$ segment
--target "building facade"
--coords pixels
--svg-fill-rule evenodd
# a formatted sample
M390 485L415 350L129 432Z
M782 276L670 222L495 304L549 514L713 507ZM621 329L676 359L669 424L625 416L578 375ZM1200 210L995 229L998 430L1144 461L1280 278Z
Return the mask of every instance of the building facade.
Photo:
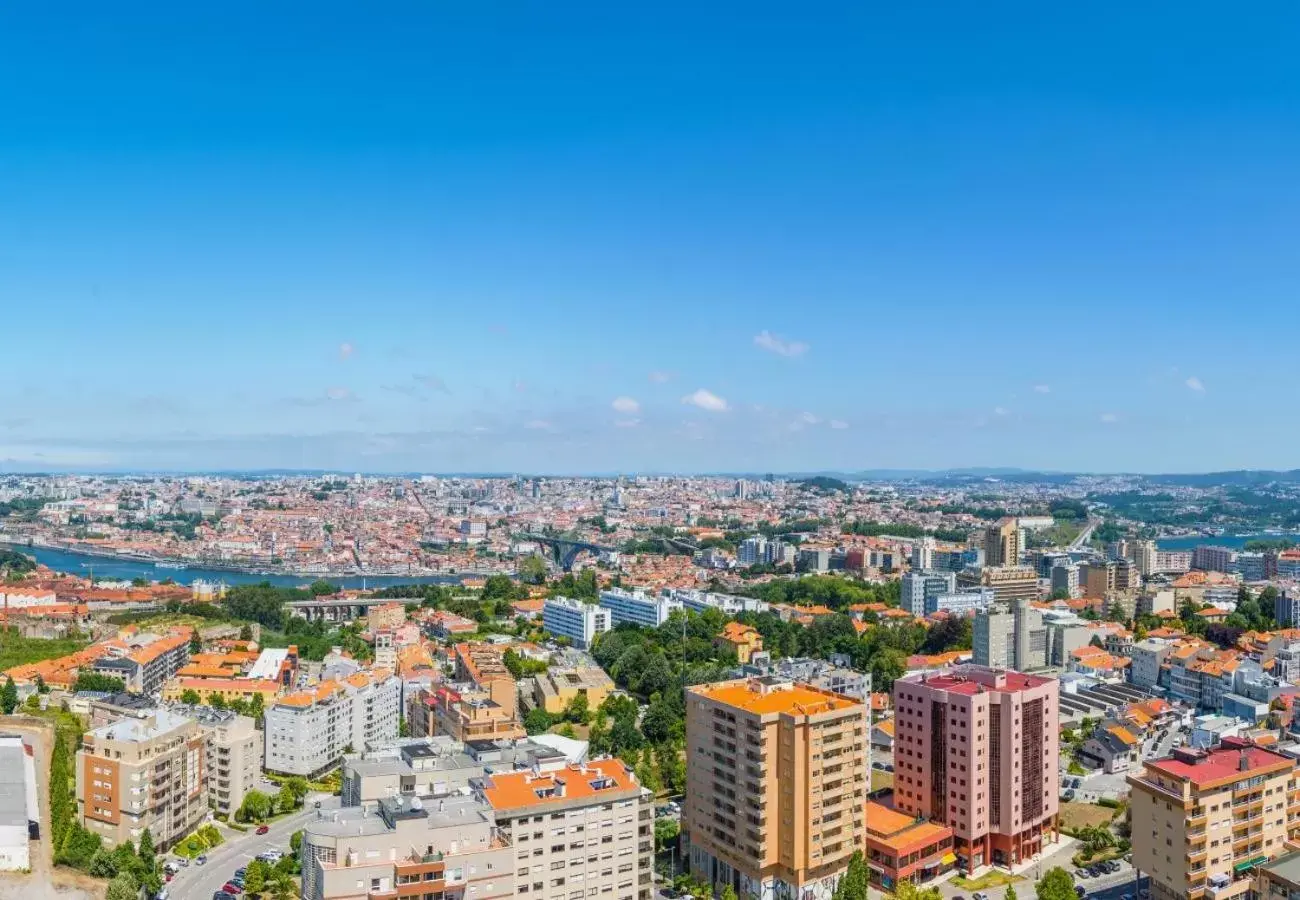
M854 852L866 848L865 808L870 768L869 706L847 696L770 676L687 688L686 715L688 785L682 819L682 853L692 871L721 891L729 884L740 897L829 899Z
M341 681L327 681L309 690L281 697L264 715L264 765L267 770L287 775L316 776L337 766L345 752L362 752L372 745L398 737L402 687L400 679L385 670L359 672Z
M208 814L207 736L194 720L162 708L143 715L127 717L87 733L76 756L76 803L83 826L112 846L130 840L136 843L147 828L157 848L166 850L199 826Z
M1286 841L1300 830L1300 805L1294 760L1235 737L1224 737L1219 747L1209 751L1178 747L1170 758L1147 762L1142 772L1129 776L1133 866L1150 877L1151 895L1154 899L1234 900L1247 897L1252 886L1251 869L1284 852Z
M630 591L619 588L611 588L600 592L599 605L610 612L611 627L626 623L655 628L666 622L672 611L681 608L681 604L666 596L650 595L640 591Z
M256 729L254 719L228 710L205 707L175 706L173 711L195 720L207 739L206 763L209 787L209 805L218 813L229 816L239 809L247 793L256 787L262 773L263 738Z
M603 759L554 771L521 771L489 774L483 778L476 793L491 808L503 837L515 850L515 896L536 900L568 900L579 895L616 900L650 900L653 892L653 796L643 789L630 769L618 759Z
M930 598L942 595L950 595L956 593L956 574L949 572L933 572L911 571L903 574L900 581L900 607L918 617L925 616Z
M554 636L567 638L576 648L589 649L596 637L612 628L610 610L567 597L554 597L546 599L543 609L543 628Z
M357 900L361 898L392 900L493 900L515 896L515 848L502 835L485 804L475 797L465 795L426 800L406 795L378 800L376 811L349 806L307 822L299 854L302 871L302 900Z
M1057 840L1059 711L1058 682L1052 679L978 666L962 666L938 674L909 675L895 682L894 805L899 812L946 825L954 830L954 851L964 871L976 871L987 865L1014 866L1042 852L1045 846Z

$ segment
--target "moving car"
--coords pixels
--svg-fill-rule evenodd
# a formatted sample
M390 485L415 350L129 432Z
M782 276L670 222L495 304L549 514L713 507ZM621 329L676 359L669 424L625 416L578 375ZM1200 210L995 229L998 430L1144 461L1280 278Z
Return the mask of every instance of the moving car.
M207 858L205 854L200 854L195 860L196 865L203 865L207 863Z
M265 825L261 825L256 829L255 833L258 835L266 835L269 831L269 826Z

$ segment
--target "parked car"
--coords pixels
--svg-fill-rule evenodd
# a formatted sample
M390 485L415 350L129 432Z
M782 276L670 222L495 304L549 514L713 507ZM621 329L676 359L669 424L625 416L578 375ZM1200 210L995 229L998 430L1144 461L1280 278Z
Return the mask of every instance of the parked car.
M975 892L972 896L972 900L988 900L987 894L980 892Z
M217 891L212 895L212 900L235 900L233 895L223 891Z
M270 832L269 826L264 824L258 827L255 832L258 835L264 835Z
M223 891L232 895L238 895L244 892L242 888L232 882L228 882L223 885L222 889Z
M205 854L200 854L195 860L196 865L203 865L207 863L207 858Z

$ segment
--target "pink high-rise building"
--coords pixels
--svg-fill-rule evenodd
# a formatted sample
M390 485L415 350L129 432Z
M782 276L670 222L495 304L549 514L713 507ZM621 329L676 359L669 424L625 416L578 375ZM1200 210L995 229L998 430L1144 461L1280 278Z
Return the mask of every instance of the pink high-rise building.
M1058 789L1058 683L1053 679L969 664L935 673L910 675L894 682L895 733L894 748L894 805L899 811L946 825L954 829L954 850L962 867L970 872L986 865L1014 866L1042 851L1044 842L1057 841Z

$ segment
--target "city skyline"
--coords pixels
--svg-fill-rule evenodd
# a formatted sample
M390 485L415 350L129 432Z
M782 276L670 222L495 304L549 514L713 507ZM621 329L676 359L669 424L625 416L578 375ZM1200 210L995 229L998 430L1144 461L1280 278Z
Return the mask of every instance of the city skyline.
M75 25L45 9L10 10L0 17L7 133L0 204L0 287L10 336L0 363L0 471L175 471L289 469L377 472L796 472L1008 466L1050 471L1175 472L1288 467L1296 432L1261 386L1293 382L1300 364L1281 353L1243 353L1269 319L1289 312L1300 135L1285 27L1295 12L1273 3L1249 19L1102 4L1069 18L1023 3L999 12L830 6L813 17L774 7L698 7L439 10L400 4L377 16L327 2L307 18L237 3L222 10L84 7Z

